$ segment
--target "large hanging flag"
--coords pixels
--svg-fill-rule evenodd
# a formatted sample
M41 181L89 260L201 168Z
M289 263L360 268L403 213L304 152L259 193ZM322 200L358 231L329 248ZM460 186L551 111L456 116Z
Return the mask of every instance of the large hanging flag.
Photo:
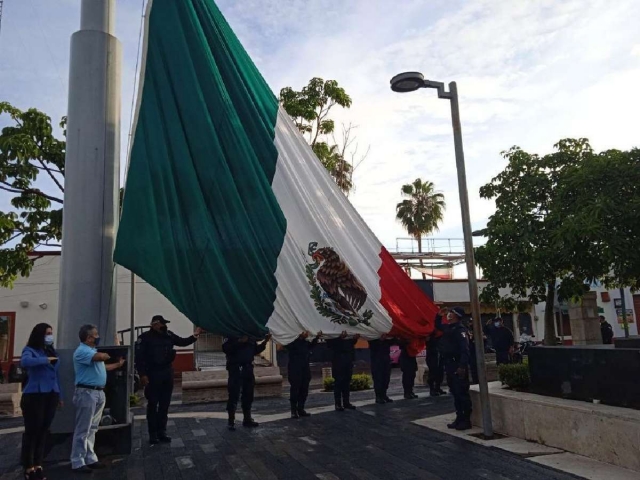
M372 340L388 332L412 339L423 338L432 330L436 307L393 260L330 177L285 112L212 0L150 0L147 13L138 103L122 216L116 244L115 261L140 276L164 295L195 324L217 334L262 336L269 330L277 341L287 345L304 330L335 336L345 330Z

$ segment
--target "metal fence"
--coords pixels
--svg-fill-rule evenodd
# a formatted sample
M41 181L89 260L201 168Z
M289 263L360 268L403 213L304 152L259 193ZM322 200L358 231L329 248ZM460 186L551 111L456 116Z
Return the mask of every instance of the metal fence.
M196 370L204 370L225 368L226 363L226 357L222 350L223 336L207 333L203 333L194 345L194 365Z

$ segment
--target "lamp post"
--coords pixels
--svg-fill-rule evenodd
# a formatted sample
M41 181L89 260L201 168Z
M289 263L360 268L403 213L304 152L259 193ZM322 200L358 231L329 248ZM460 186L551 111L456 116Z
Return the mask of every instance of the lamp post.
M396 92L403 93L413 92L422 88L433 88L437 90L438 98L450 100L458 182L465 250L465 257L467 268L471 308L475 341L475 347L478 365L478 374L484 436L488 438L493 437L493 431L486 373L484 351L483 331L481 323L480 310L473 246L463 147L459 109L457 86L455 82L450 82L448 93L445 89L444 83L428 80L419 72L406 72L395 76L391 80L391 89Z

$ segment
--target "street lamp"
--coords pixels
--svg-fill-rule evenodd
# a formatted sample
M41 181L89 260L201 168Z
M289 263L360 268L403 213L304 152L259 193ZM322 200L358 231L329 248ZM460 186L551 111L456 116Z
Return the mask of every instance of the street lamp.
M450 99L458 182L465 247L465 258L467 267L476 354L478 363L478 376L479 384L484 436L488 438L493 436L490 402L489 398L485 364L483 333L481 322L476 273L469 208L469 204L459 110L457 87L455 82L449 82L449 91L445 91L445 83L428 80L419 72L406 72L395 76L391 80L391 88L394 92L403 93L412 92L424 88L433 88L437 90L438 98Z

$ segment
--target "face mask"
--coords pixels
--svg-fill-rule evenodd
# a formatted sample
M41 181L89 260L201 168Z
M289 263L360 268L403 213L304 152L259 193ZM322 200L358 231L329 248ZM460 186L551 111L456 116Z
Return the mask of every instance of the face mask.
M51 345L54 343L54 339L53 335L45 335L44 340L45 345Z
M500 327L501 326L500 322L494 322L494 326L496 327Z
M168 327L166 325L162 327L161 326L161 330L164 334L165 333L168 331Z
M98 346L100 343L100 337L95 337L94 340L95 344L94 342L95 347L99 347Z

